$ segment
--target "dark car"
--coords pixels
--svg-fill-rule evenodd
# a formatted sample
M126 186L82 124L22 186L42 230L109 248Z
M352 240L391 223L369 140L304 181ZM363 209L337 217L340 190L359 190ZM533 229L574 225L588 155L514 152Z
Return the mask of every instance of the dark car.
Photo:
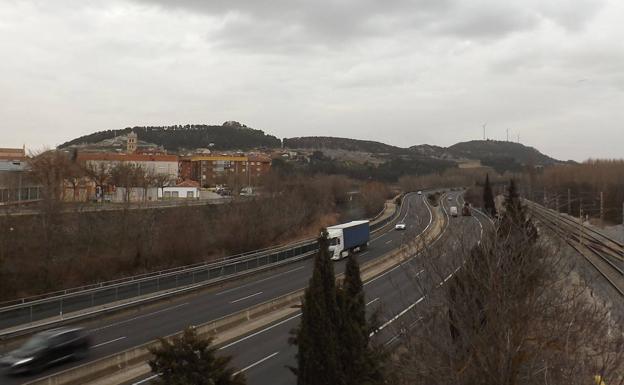
M17 349L0 358L0 368L9 373L37 372L41 371L50 366L64 361L70 359L84 359L87 355L91 344L90 338L82 328L60 328L38 333L33 336L23 345Z

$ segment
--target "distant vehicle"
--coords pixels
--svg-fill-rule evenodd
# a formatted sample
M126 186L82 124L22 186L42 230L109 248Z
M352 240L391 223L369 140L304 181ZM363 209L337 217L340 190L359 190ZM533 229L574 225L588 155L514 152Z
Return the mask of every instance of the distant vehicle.
M405 230L406 228L406 224L404 223L397 223L395 226L395 230Z
M90 338L82 328L59 328L42 332L34 335L23 345L17 349L0 358L0 368L5 371L12 374L31 372L37 373L52 365L71 359L82 359L87 356L91 343Z
M256 194L253 188L251 187L243 187L242 189L241 187L240 195L243 196L255 196Z
M462 216L471 216L471 209L470 204L466 202L467 203L464 203L462 210Z
M422 195L422 191L418 191L417 193L418 195Z
M455 206L451 206L450 209L450 213L452 217L457 217L458 215L458 208Z
M448 199L448 201L452 201L453 197L451 196L449 196Z
M346 223L333 226L327 228L330 242L329 251L330 251L332 260L339 260L351 254L362 250L366 248L370 239L370 228L368 220L362 220L358 221L353 221Z

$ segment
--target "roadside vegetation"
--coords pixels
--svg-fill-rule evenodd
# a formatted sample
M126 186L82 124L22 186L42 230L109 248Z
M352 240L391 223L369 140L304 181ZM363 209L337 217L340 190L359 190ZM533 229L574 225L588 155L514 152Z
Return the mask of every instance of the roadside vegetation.
M572 273L574 267L560 257L559 246L546 237L539 236L520 201L515 185L511 183L506 194L502 217L476 248L460 247L452 256L439 249L431 249L419 259L421 266L428 274L414 277L414 288L422 293L425 299L411 316L402 322L403 340L394 353L389 372L393 374L388 383L397 385L426 384L454 385L461 384L497 385L502 384L553 384L558 385L600 383L621 384L624 379L623 330L619 321L612 318L609 308L593 297L588 286ZM453 234L460 243L466 242L464 234ZM440 286L450 272L455 274L444 285Z
M42 154L33 161L33 175L42 185L42 201L35 215L15 215L7 211L0 215L0 299L10 299L89 284L162 269L190 264L315 236L318 228L349 220L375 216L383 209L385 200L395 195L387 186L377 182L357 182L341 176L284 174L272 173L263 180L262 195L218 205L184 206L168 208L131 209L127 204L114 211L82 211L83 204L66 202L61 188L62 182L78 175L71 158L61 152L52 151ZM147 175L140 167L120 165L110 170L81 170L102 184L113 182L120 186L133 185Z
M603 192L604 206L604 218L606 222L622 224L624 196L624 160L589 160L580 164L572 164L556 167L547 168L542 171L529 174L526 181L525 195L540 203L554 209L557 204L559 210L575 216L579 216L579 210L582 204L584 214L598 219L600 215L600 193ZM570 207L568 213L568 190L570 194Z
M159 338L160 346L150 349L153 357L148 363L153 373L159 376L150 382L151 384L174 385L246 385L245 375L230 366L231 357L221 355L217 356L217 350L212 344L212 339L203 339L198 336L196 331L192 326L183 331L181 336L175 337L170 340Z

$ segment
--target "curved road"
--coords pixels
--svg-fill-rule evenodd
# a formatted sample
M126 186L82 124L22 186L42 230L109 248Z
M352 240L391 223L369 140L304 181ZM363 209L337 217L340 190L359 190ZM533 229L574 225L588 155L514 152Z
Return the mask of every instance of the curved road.
M235 282L171 300L166 303L140 309L115 317L108 317L82 324L86 328L91 332L94 344L88 360L80 362L70 362L54 367L39 375L0 377L1 383L9 385L20 384L103 357L110 355L179 331L190 325L198 325L244 309L248 307L305 287L311 275L313 260L309 258L253 277L242 281ZM430 222L430 213L425 201L425 195L408 194L402 207L399 220L408 224L408 230L404 232L393 231L392 226L382 234L375 234L368 249L359 255L361 264L374 259L400 246L405 236L423 231ZM239 349L246 345L240 343L232 345L228 354L237 354L235 364L242 369L259 360L253 350L261 347L253 338L244 339L253 345L248 349ZM345 261L336 262L336 273L343 272ZM280 325L290 327L286 322ZM288 338L285 333L283 342ZM264 383L253 381L249 383Z
M223 353L233 356L233 365L245 372L249 385L269 384L276 385L296 385L296 378L287 367L295 365L296 348L288 344L289 332L298 325L300 317L295 315L242 337L220 348ZM380 307L384 318L380 321L387 326L376 337L380 342L392 343L397 340L396 334L402 327L402 319L395 317L408 309L412 309L423 293L416 289L414 278L428 274L410 260L365 283L365 291L369 310ZM442 248L443 253L451 253L459 247L465 247L459 240L464 239L476 244L482 236L482 228L488 220L476 211L472 217L449 218L448 224L443 233L434 244ZM411 199L411 206L405 219L409 229L405 232L390 232L379 239L375 245L375 249L386 243L402 242L404 237L410 237L424 230L430 219L423 196L419 199ZM451 205L461 208L463 202L460 192L450 192L441 202L446 216ZM152 376L146 376L127 383L136 385L149 383ZM361 257L360 262L366 262L366 257ZM341 263L337 270L343 267Z

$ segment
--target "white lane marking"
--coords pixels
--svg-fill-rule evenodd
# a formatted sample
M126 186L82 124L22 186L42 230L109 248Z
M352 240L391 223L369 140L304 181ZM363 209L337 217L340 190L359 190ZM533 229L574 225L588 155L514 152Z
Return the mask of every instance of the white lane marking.
M246 371L262 363L275 356L279 353L279 351L274 353L273 353L246 367L234 373L234 375L236 375Z
M370 338L405 314L423 300L427 296L425 295L399 313L394 317L385 323L378 329L370 334ZM442 281L437 285L440 287L458 272L462 268L459 266ZM384 344L389 345L399 338L400 332ZM443 232L432 244L432 245L436 243L442 236L446 231L448 223ZM480 220L478 218L477 221L481 227L481 238L483 235L483 227ZM449 216L445 209L443 204L442 207L447 217ZM412 327L415 323L414 321L408 329ZM421 270L418 274L422 273L425 270Z
M421 302L424 300L425 296L423 296L415 302L407 307L399 313L379 327L377 330L370 333L370 337L374 336L374 335L388 326L401 317L416 306Z
M145 383L154 379L160 376L160 374L156 374L144 379L137 382L135 382L131 385L137 385Z
M307 266L300 266L300 267L283 272L260 280L254 281L244 285L238 286L234 288L219 292L214 295L218 296L232 292L249 286L269 280L273 279L280 276L296 271L300 270L306 267Z
M387 241L386 240L385 244L388 244L392 242L394 240L391 239Z
M157 314L177 308L188 305L190 303L188 302L180 304L174 306L163 309L150 313L149 313L135 317L125 320L107 325L99 328L93 329L92 328L91 332L97 332L111 327L120 325Z
M108 341L92 346L92 348L96 348L102 346L118 341L122 340L128 337L124 336L122 337L121 337Z
M264 292L262 291L255 293L238 299L231 301L230 300L230 304L232 304L248 299L262 294Z
M370 242L371 244L381 238L387 235L393 234L394 233L390 231L391 227L387 230L387 231L376 237L372 238L371 238ZM400 210L402 211L403 206L405 201L407 200L408 208L410 203L409 198L415 193L410 193L405 196L402 203L401 202ZM386 225L381 228L383 228L388 225Z
M372 300L367 303L366 302L366 306L368 306L373 303L379 300L380 298L378 297Z
M362 256L366 255L368 252L367 250L366 252L364 252L358 255Z
M251 334L240 339L232 342L224 346L219 348L219 350L223 350L246 340L252 338L269 330L281 325L294 319L301 316L301 313L299 313L279 322L270 326L266 328Z
M399 221L404 223L409 213L410 205L411 202L408 198L407 200L407 207L406 212L402 219Z

